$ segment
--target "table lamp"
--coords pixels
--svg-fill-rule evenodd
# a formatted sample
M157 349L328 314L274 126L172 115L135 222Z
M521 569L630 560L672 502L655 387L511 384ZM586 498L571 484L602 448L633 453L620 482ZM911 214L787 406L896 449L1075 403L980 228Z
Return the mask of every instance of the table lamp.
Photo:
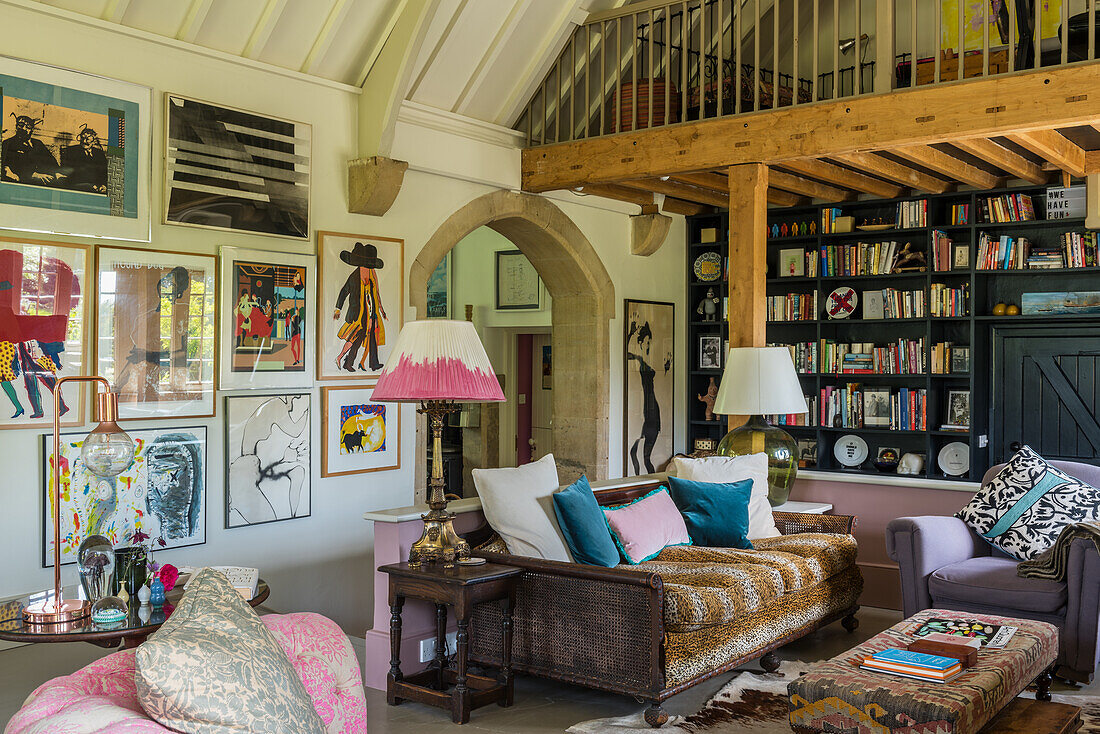
M65 382L92 382L107 388L102 392L95 390L95 419L99 425L82 441L81 458L87 470L95 476L105 478L116 476L127 469L133 462L135 447L133 441L118 425L118 394L110 391L110 383L104 378L96 376L68 376L57 379L52 390L54 407L53 430L53 480L50 487L53 510L54 536L54 595L26 606L23 612L24 621L33 624L58 624L83 618L90 613L91 603L86 600L65 600L62 596L60 550L60 474L59 459L61 455L60 424L61 388Z
M797 472L797 444L792 436L780 428L772 425L764 418L764 414L805 414L807 406L789 351L786 347L737 347L730 348L713 412L724 415L748 415L749 421L726 434L717 447L716 454L724 456L737 456L763 452L767 454L769 465L769 502L774 506L786 503Z
M454 515L446 511L447 500L444 494L441 438L443 423L447 414L459 410L458 403L491 402L505 399L492 367L472 323L467 321L432 319L409 322L401 331L373 390L372 400L379 402L419 402L418 412L428 415L432 433L432 470L429 485L429 512L422 516L424 528L421 538L410 549L409 565L414 567L442 561L444 567L453 567L456 559L469 558L469 544L455 533L452 523Z

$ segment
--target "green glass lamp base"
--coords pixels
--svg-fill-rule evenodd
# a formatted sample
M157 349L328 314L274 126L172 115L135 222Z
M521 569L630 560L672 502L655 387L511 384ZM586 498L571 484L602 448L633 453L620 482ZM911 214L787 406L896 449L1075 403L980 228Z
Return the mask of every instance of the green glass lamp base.
M744 424L732 430L722 439L717 448L716 453L723 456L740 456L763 452L767 454L769 467L768 477L769 481L768 500L773 507L787 502L797 473L797 444L794 438L784 430L770 424L760 415L754 415Z

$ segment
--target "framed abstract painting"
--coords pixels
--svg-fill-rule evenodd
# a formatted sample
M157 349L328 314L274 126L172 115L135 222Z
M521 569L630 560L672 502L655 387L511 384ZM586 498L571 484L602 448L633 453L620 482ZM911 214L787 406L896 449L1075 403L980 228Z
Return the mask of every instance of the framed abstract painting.
M624 459L624 476L634 476L661 471L674 453L673 442L675 380L673 356L674 351L675 304L661 302L625 300L624 305L624 429L623 441Z
M217 275L216 257L155 250L100 247L96 252L97 337L96 342L97 374L107 378L118 395L120 419L145 419L213 416L215 412L216 300Z
M318 232L318 246L320 303L317 310L317 379L361 379L379 374L403 323L404 259L404 240L331 232Z
M176 94L165 94L166 145L164 195L164 223L280 236L308 240L310 229L311 125L191 99Z
M103 534L115 544L123 544L138 529L154 538L163 538L167 549L206 543L207 455L207 430L204 426L127 430L136 447L134 463L119 476L107 479L97 477L87 470L80 455L85 433L67 433L61 435L61 559L63 563L73 563L82 540L92 534ZM43 435L44 478L43 527L43 567L52 565L53 513L51 485L56 462L52 453L52 436Z
M226 430L225 528L231 528L261 524L309 516L311 512L311 393L225 396L224 418Z
M61 68L0 56L0 116L4 120L0 157L0 228L135 241L150 241L151 114L151 90L146 87Z
M399 469L401 464L401 405L394 403L380 403L370 400L374 384L359 386L341 386L323 387L321 391L323 421L322 430L322 477L336 476Z
M54 413L53 390L58 377L81 375L91 372L88 344L90 307L93 297L89 285L90 247L30 240L0 238L0 384L5 396L0 398L0 428L51 428ZM83 424L86 393L81 385L70 383L62 387L61 426L74 426Z
M310 312L317 304L313 257L266 251L246 250L233 247L221 247L220 365L218 386L221 390L288 388L305 388L313 383L313 362L306 357L314 339L314 317Z

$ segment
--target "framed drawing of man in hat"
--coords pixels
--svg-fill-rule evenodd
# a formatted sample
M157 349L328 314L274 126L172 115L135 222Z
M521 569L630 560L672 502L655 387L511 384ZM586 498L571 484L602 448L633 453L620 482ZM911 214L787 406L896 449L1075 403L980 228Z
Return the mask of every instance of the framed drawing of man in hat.
M383 367L402 324L402 312L404 307L403 240L390 238L322 231L318 233L318 248L320 293L317 317L317 379L352 379L378 375Z
M312 310L317 306L314 257L222 246L220 256L221 305L219 339L220 347L219 390L291 387L309 387L313 381L313 363L307 356L314 340Z

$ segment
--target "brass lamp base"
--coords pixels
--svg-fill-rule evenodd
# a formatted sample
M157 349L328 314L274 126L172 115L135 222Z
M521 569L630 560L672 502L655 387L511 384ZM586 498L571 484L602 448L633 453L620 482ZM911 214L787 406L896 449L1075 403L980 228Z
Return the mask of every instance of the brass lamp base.
M60 605L56 605L52 597L44 600L27 605L23 612L23 619L29 624L59 624L84 618L90 614L91 606L88 601L72 599L66 600L62 599Z
M432 473L429 490L429 512L421 516L424 523L424 529L421 537L411 548L408 562L410 567L418 568L423 564L442 562L443 568L453 568L457 559L470 558L470 545L457 534L453 527L454 515L446 510L448 502L443 491L444 483L441 457L442 453L441 438L443 422L446 414L459 410L453 401L423 401L418 411L428 416L433 434L433 450Z

